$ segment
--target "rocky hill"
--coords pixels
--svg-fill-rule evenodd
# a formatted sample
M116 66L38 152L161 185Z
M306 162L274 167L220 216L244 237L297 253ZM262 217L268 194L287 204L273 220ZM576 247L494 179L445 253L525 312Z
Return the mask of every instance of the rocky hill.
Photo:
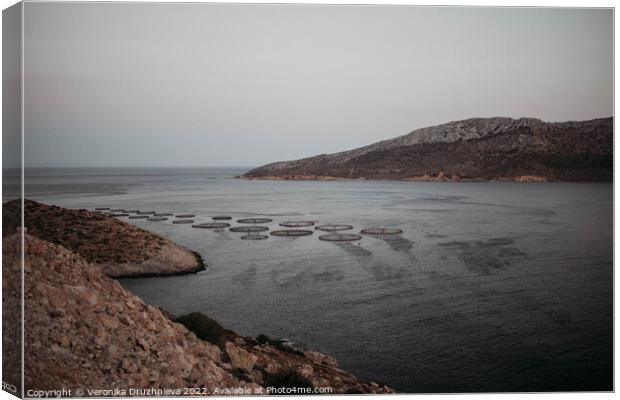
M196 272L204 269L203 261L199 255L164 238L122 221L86 210L77 210L42 204L31 200L24 200L24 222L29 234L50 242L58 244L82 256L89 262L102 269L105 274L112 277L137 277L171 275ZM3 235L11 234L21 224L20 200L14 200L3 204Z
M108 244L101 241L102 235L89 239L91 246L86 247L87 238L78 246L70 240L73 250L16 228L3 237L3 333L3 347L3 370L6 381L19 387L21 306L21 245L23 236L26 251L24 261L25 319L25 390L35 391L27 397L36 397L40 394L50 397L90 397L231 394L269 394L268 390L286 390L291 387L311 389L326 388L334 393L391 393L390 388L374 383L364 383L339 368L338 363L330 357L317 352L296 349L263 335L256 338L240 336L200 313L176 317L144 302L106 275L106 270L87 260L108 251ZM55 211L80 216L65 222L64 228L91 223L92 214L72 214L60 208ZM131 230L108 227L107 233L141 235ZM101 229L106 222L115 227L114 218L102 216L103 220L95 219ZM31 203L30 208L45 209L44 205ZM74 250L88 248L84 255ZM71 388L71 393L59 391ZM158 237L149 237L158 243ZM120 240L133 240L123 236Z
M613 118L607 118L576 122L546 122L531 118L514 119L497 117L493 118L475 118L419 129L399 137L349 151L291 161L273 163L249 171L241 177L255 179L326 180L337 179L391 179L421 181L473 180L530 180L553 181L611 181L613 171Z

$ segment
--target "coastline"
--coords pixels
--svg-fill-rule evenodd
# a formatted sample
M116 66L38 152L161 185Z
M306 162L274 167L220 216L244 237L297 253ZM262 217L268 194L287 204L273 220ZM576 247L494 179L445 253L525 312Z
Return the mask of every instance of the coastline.
M64 387L84 387L147 388L176 390L180 388L203 388L199 393L172 393L176 395L239 394L267 394L265 387L285 387L292 376L295 384L310 388L329 388L331 393L393 393L392 389L374 382L363 382L341 369L336 360L319 352L295 348L280 340L264 336L244 337L224 328L204 314L197 313L176 317L159 308L148 304L119 284L109 265L89 262L102 253L109 253L110 234L117 235L120 228L143 240L148 237L160 244L164 239L108 216L104 216L83 210L70 210L28 201L27 211L65 216L65 226L50 225L46 219L26 217L26 228L5 229L13 208L5 202L5 227L3 241L5 264L4 273L14 276L20 274L21 240L23 236L26 250L24 270L28 329L25 339L26 390L53 390ZM142 262L142 272L130 274L131 279L141 276L166 276L191 273L205 268L201 257L195 252L184 249L192 256L195 263L191 269L172 264L166 270L146 271ZM66 242L75 248L70 249L57 242L56 230L71 230L73 223L88 234L94 220L99 234L79 243ZM9 296L9 291L3 291L3 310L18 310L15 303L20 296ZM131 254L126 254L121 263L132 259ZM130 238L119 236L121 244Z
M60 245L82 256L90 263L96 266L106 275L113 278L122 278L183 275L202 271L207 267L199 254L158 235L112 217L82 209L67 209L26 199L24 203L24 222L28 233L47 241ZM16 200L3 203L3 230L6 234L16 230L22 222L16 216L20 215L21 202Z
M115 279L135 279L155 277L167 277L187 275L195 274L206 270L207 266L204 260L201 255L197 252L189 250L195 257L198 265L192 269L188 269L180 271L147 272L132 274L114 276Z
M440 173L435 176L431 175L425 175L402 178L350 178L334 176L314 175L284 175L254 176L235 176L236 179L256 180L277 181L378 181L411 182L566 182L564 181L548 179L544 176L530 175L524 175L512 177L502 177L489 179L481 178L464 178L454 175L450 176Z

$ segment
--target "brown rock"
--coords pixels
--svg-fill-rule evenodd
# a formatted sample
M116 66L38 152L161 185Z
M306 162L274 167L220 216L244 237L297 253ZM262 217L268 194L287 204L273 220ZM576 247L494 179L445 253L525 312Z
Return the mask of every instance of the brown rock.
M256 356L230 342L227 342L225 347L228 355L230 357L232 366L236 368L239 368L249 373L253 368L257 360Z
M158 381L160 378L159 372L158 372L154 370L149 370L148 373L148 379L150 383L154 383Z
M119 317L119 321L125 325L126 325L130 326L134 324L134 321L129 317L127 315L121 314Z
M110 331L115 329L118 328L119 324L118 319L105 315L101 315L100 317L100 321L103 327L104 327Z
M314 362L326 365L337 368L339 367L338 361L332 357L328 356L324 354L313 351L306 351L304 352L305 356Z
M307 364L302 364L298 369L301 374L305 377L308 378L312 377L314 371L311 365Z

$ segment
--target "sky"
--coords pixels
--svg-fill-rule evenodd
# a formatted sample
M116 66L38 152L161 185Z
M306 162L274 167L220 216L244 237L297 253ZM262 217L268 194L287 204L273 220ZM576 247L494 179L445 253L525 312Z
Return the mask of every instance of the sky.
M24 125L26 166L122 167L141 166L250 166L346 150L405 134L417 128L473 117L534 117L549 121L583 120L613 115L613 14L611 9L493 8L378 6L119 3L26 3L24 17Z

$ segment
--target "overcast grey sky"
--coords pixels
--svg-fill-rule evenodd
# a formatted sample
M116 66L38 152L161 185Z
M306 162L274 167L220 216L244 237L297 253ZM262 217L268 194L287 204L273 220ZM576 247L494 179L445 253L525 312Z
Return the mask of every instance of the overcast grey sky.
M551 121L576 120L612 116L613 84L613 15L611 10L522 8L460 8L442 7L194 4L25 3L25 104L26 166L247 166L345 150L403 134L417 128L470 117L525 116Z

